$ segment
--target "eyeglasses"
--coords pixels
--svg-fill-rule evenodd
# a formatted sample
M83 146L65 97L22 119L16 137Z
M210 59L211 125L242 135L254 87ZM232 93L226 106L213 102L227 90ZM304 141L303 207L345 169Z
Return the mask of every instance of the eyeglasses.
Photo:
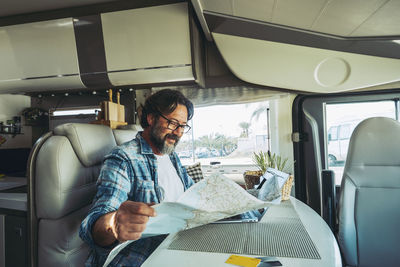
M165 117L163 114L159 113L158 114L168 122L167 128L170 130L174 131L178 129L180 126L183 130L185 134L186 133L190 131L191 127L188 125L178 124L180 123L171 120Z

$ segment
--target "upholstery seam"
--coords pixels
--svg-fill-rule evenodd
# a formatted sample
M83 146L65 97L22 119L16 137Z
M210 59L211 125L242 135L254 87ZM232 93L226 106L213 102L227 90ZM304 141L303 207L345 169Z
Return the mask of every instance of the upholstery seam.
M60 150L61 152L61 147L65 146L66 142L64 139L63 142L60 146L57 147L57 157L58 159L56 161L57 176L60 178L61 178L61 172L59 163L61 160L60 156L61 156ZM61 180L62 179L58 179L58 192L62 192L61 188L62 188L61 184ZM61 202L61 196L62 195L58 194L58 201ZM68 138L67 139L69 142Z
M356 203L358 202L358 198L359 188L357 187L355 187L356 191L355 189L354 204L354 210L353 214L354 218L354 223L356 239L356 243L357 263L356 265L358 266L360 261L359 256L359 247L358 232L357 228L356 211Z
M82 153L82 155L84 155L82 145L79 138L76 138L79 145L79 147ZM76 127L75 125L71 125L73 126L71 127L75 133L76 136L78 136L77 129L76 131ZM71 142L72 148L73 146ZM80 154L76 153L78 155ZM85 166L85 164L82 165ZM79 160L79 155L78 157Z
M363 188L365 188L376 189L374 188L379 189L400 189L400 187L383 187L367 186L357 186L358 189Z

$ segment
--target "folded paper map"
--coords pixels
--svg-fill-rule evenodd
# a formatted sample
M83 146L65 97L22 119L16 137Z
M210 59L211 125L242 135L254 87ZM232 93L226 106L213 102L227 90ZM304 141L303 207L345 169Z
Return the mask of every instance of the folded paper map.
M239 214L251 210L265 208L269 203L260 200L248 193L231 179L227 178L220 174L214 174L207 178L202 180L191 187L175 202L163 202L153 206L157 213L157 217L150 217L145 230L142 235L142 238L163 234L173 233L210 223L225 218ZM107 266L112 260L121 250L135 240L132 240L121 243L112 250L103 266Z
M266 180L265 181L258 194L258 198L265 201L269 201L278 204L281 202L282 195L281 192L282 188L288 179L289 178L289 174L283 172L272 168L268 168L266 172L262 175L262 178Z

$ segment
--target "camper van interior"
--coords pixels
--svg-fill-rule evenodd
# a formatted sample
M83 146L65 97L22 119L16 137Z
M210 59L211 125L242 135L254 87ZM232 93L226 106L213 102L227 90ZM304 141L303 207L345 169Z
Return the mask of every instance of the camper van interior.
M248 183L249 172L258 171L257 155L272 155L285 165L280 169L294 177L289 199L269 208L258 224L215 224L187 234L170 234L142 266L231 266L227 261L232 254L257 259L260 266L271 266L268 257L284 266L400 266L400 156L400 0L394 0L142 0L120 0L22 1L2 0L0 6L0 267L84 266L90 248L78 237L79 225L87 213L96 192L96 183L104 156L114 147L132 139L142 130L139 117L146 97L167 87L180 91L194 103L194 118L188 122L192 129L183 136L175 151L183 164L196 181L217 173L232 180L245 189L254 189L254 184Z

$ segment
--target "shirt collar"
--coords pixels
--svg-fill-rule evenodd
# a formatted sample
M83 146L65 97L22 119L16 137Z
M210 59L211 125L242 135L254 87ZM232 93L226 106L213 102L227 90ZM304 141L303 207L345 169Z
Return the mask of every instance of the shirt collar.
M139 142L140 148L142 154L154 154L154 153L151 147L142 136L143 131L139 131L136 136Z

